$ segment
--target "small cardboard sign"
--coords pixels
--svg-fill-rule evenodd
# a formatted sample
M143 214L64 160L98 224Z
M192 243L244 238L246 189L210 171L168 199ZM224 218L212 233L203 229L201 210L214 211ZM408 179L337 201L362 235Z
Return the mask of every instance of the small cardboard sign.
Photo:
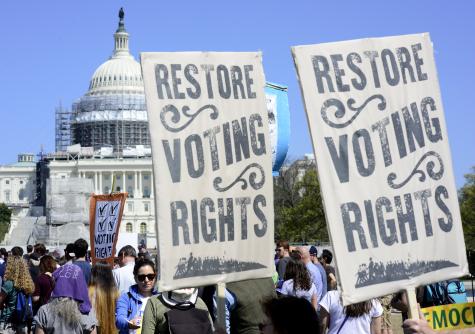
M127 197L127 193L115 193L117 194L105 195L99 195L93 194L90 203L90 233L91 255L93 264L99 261L105 261L111 264L113 264L115 249L118 237L118 233L124 208L125 201Z

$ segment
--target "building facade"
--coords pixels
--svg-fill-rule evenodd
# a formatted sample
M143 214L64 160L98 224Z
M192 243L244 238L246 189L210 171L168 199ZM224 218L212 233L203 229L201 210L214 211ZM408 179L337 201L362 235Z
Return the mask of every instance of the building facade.
M42 231L48 231L53 227L57 231L68 223L64 220L48 219L48 205L54 196L47 200L47 192L48 180L55 179L83 178L92 180L94 194L107 194L111 192L126 191L128 195L123 214L120 232L138 233L140 241L145 239L148 247L156 247L156 235L153 178L149 131L143 82L140 65L129 52L129 36L125 28L123 12L121 8L118 27L114 34L114 49L111 57L97 68L91 78L87 92L73 104L71 112L61 106L56 109L55 115L56 127L55 135L56 153L42 155L36 163L31 155L21 155L17 163L0 167L0 201L15 209L12 221L12 229L24 217L24 225L31 224L29 228L25 227L22 233L11 234L17 238L21 236L28 240L28 235L34 234L39 221L47 225ZM266 88L267 102L273 147L274 171L279 170L287 152L290 127L287 94L286 88L273 84L268 84ZM60 232L53 236L48 232L53 242L64 243ZM48 240L46 235L40 240ZM42 218L34 220L33 216ZM83 229L88 227L81 223Z
M36 165L33 154L19 154L17 162L12 164L0 166L0 203L5 203L12 211L12 217L11 226L15 225L20 217L26 216L35 198L36 180Z
M49 178L66 178L75 177L91 179L93 184L94 193L99 194L107 194L111 192L126 191L128 195L125 206L120 231L143 234L147 234L147 245L155 244L155 220L152 163L151 157L131 158L104 158L98 157L77 159L69 158L57 158L52 155L48 157Z

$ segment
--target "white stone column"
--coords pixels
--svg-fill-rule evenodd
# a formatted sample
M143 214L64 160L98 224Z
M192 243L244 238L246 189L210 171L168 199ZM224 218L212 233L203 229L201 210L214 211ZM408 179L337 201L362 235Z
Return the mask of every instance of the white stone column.
M103 172L101 172L103 171L99 172L99 194L103 194Z
M18 203L19 201L19 194L18 190L17 183L19 183L19 179L17 177L13 177L10 182L11 190L11 195L10 195L12 204L13 203Z
M139 192L138 185L138 171L135 171L134 174L134 197L137 197Z
M123 171L122 174L122 183L121 192L125 192L126 190L126 179L125 181L126 175L125 171Z
M94 172L94 186L95 192L97 195L98 191L98 172L96 172L98 171Z
M139 194L138 198L143 198L143 184L142 175L142 171L140 171L138 172L139 178Z
M150 198L154 198L154 185L153 172L151 172L150 175Z

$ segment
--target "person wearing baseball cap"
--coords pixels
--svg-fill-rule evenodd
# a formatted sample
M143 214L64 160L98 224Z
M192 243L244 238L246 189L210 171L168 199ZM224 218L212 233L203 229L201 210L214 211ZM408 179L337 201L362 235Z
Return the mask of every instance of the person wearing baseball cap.
M320 263L318 259L318 251L316 247L312 245L309 249L310 259L312 263L316 266L320 273L322 278L322 284L323 288L322 299L325 294L326 294L327 290L327 276L326 272L324 268Z
M64 257L66 261L67 264L71 264L73 261L75 257L74 249L74 245L73 243L69 243L64 250Z

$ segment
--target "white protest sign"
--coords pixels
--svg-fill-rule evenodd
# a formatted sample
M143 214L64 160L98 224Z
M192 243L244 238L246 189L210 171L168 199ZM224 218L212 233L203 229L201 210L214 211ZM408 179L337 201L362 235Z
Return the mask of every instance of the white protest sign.
M464 242L442 102L429 34L414 35L369 39L296 47L292 50L300 82L313 143L327 220L339 272L344 304L349 304L435 281L463 276L468 271Z
M124 207L125 200L127 196L127 193L115 193L117 194L105 195L92 195L90 206L90 232L91 256L94 264L97 261L107 261L112 264L115 253L115 247L117 242L119 229Z
M163 291L184 287L197 286L271 276L274 269L272 254L274 233L273 218L272 151L268 133L268 120L264 90L265 82L260 53L240 53L187 52L183 53L141 53L141 62L144 81L152 147L152 155L155 180L160 268L159 288Z

